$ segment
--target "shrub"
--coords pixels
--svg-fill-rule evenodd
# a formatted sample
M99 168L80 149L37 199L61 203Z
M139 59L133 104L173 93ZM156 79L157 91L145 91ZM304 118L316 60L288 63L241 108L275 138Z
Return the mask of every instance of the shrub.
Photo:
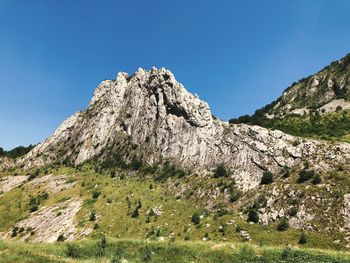
M293 217L297 215L298 210L297 207L292 207L289 211L289 213L288 211L289 216Z
M92 198L96 199L100 196L101 192L97 191L93 191L92 196Z
M179 167L166 163L160 172L156 177L155 179L158 181L164 181L169 178L174 177L182 178L183 177L186 175L186 172Z
M38 206L40 202L38 202L38 200L36 198L32 197L31 198L29 202L29 210L30 214L32 212L34 212L38 210Z
M313 170L311 170L304 169L300 171L299 174L298 182L301 183L302 183L309 180L310 179L315 175L315 174Z
M37 197L41 200L45 200L48 199L49 196L48 193L45 192L41 194Z
M17 235L18 227L17 226L13 228L11 232L11 237L16 237Z
M130 168L133 170L139 170L141 169L143 165L142 161L141 161L137 159L133 159L130 164Z
M65 239L63 235L64 234L60 234L57 239L58 242L63 242Z
M240 198L241 194L239 191L236 191L232 193L229 200L230 200L231 203L235 202Z
M298 243L301 244L306 244L307 243L307 239L306 235L304 231L302 231L302 232L299 239Z
M38 170L37 168L34 172L30 173L29 177L28 178L29 182L30 181L34 179L39 176L40 172L39 168Z
M90 221L95 221L96 219L96 213L97 212L93 211L90 213L89 220Z
M38 205L36 204L31 205L29 207L29 211L30 213L34 212L38 210Z
M321 179L320 175L318 174L316 174L313 178L312 183L315 184L320 184L322 180Z
M289 222L287 218L282 218L278 224L277 226L277 230L280 231L286 231L289 227Z
M220 208L217 213L218 216L221 217L227 214L228 214L228 210L223 208Z
M67 243L67 247L66 254L67 257L76 258L78 258L80 256L80 252L78 246L70 243Z
M230 173L229 172L229 171L225 165L223 164L219 164L215 170L214 173L214 178L227 177L228 177Z
M201 221L200 217L200 214L198 212L194 212L191 219L192 223L196 225L200 224L200 219Z
M137 207L132 213L132 218L137 218L139 215L139 208Z
M273 174L271 172L267 171L266 170L263 174L261 181L262 186L264 184L269 184L273 183Z
M256 209L252 208L250 209L249 209L248 213L248 217L247 221L250 222L258 223L259 221L259 215Z
M291 248L288 247L284 249L281 254L281 259L285 260L289 258L292 253L292 252Z

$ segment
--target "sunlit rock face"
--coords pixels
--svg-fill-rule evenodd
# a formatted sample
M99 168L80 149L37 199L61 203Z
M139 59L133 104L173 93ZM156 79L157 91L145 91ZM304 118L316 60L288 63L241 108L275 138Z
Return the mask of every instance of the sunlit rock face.
M283 133L255 126L243 125L231 125L213 117L208 104L186 90L175 78L169 70L153 68L149 71L141 68L129 77L127 73L118 73L115 80L105 80L98 86L87 109L81 112L76 113L62 123L52 136L37 146L16 163L27 167L38 166L50 163L67 161L76 164L80 164L93 158L107 158L109 154L117 154L127 161L137 158L148 164L162 163L168 161L204 176L210 176L217 165L223 163L232 171L231 175L242 189L250 189L259 185L263 172L267 170L278 175L284 166L299 167L307 159L316 171L325 171L350 159L350 147L346 144L333 144L298 138Z

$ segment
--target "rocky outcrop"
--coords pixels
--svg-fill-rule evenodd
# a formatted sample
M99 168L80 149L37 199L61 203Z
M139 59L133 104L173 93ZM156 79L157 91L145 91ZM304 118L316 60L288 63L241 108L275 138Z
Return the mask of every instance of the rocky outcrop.
M203 175L210 173L218 164L223 163L229 168L238 185L243 189L250 189L259 185L263 172L267 170L278 174L284 166L297 167L306 160L318 171L329 171L334 165L348 161L350 157L350 144L336 144L297 138L278 131L269 130L258 126L232 125L212 117L208 104L189 92L178 82L169 70L152 68L149 72L141 68L130 77L125 73L118 73L116 80L105 80L98 86L90 103L86 110L75 114L62 123L52 136L37 146L25 156L16 162L27 167L39 166L54 162L66 162L80 164L93 158L107 158L108 153L118 154L127 162L135 158L140 159L147 163L152 164L169 161Z
M332 63L316 74L303 79L293 84L283 92L282 96L266 108L265 116L271 119L276 117L280 118L290 114L303 115L308 114L312 110L319 111L320 114L332 111L350 109L350 54L340 60Z
M29 176L7 176L9 177L0 178L2 179L0 182L1 188L1 192L5 193L10 191L15 188L20 186L27 182Z
M80 235L76 227L76 223L74 221L75 216L79 211L82 205L82 200L69 200L58 205L53 205L55 206L45 208L39 211L27 219L21 221L14 226L19 229L23 229L21 236L21 241L30 240L34 242L42 242L51 243L56 242L59 236L62 235L65 240L71 241L75 239ZM11 238L11 231L3 235L4 238Z

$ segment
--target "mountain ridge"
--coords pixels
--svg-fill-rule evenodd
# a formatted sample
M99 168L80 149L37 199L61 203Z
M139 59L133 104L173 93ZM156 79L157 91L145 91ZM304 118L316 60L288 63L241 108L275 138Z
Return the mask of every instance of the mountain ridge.
M335 165L341 164L350 159L350 146L346 144L333 144L319 141L300 139L280 132L243 124L233 125L213 118L208 104L189 92L177 81L172 73L164 68L158 69L154 67L149 72L141 68L129 77L127 73L119 72L115 80L104 80L96 89L87 109L76 113L63 122L53 135L16 162L16 164L28 168L57 162L78 165L95 158L102 160L108 159L109 154L116 155L127 163L135 160L139 160L149 165L160 165L169 162L194 172L209 176L218 165L223 164L232 172L232 176L243 190L247 190L258 186L264 173L268 171L281 175L285 167L302 169L302 164L306 159L316 171L323 172L333 169Z

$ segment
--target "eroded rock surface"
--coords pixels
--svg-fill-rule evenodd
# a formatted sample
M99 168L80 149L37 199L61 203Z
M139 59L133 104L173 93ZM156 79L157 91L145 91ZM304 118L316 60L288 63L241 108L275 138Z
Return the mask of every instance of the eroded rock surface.
M50 174L42 177L36 178L30 182L30 185L34 186L34 187L43 185L45 189L45 191L52 193L56 193L70 188L74 186L76 183L75 181L71 182L68 181L68 176L64 175L54 175Z
M5 193L6 192L8 192L17 187L22 185L23 184L27 181L29 176L9 176L4 178L2 179L4 180L0 181L1 191Z
M172 73L164 68L147 71L141 68L130 77L125 73L119 73L116 80L106 80L101 83L96 90L88 108L84 111L76 113L65 121L50 138L37 146L17 163L27 167L38 166L57 161L68 161L75 164L79 164L97 156L102 159L106 157L110 151L117 152L127 161L137 158L151 164L167 160L201 174L209 173L220 163L225 163L232 171L238 185L245 190L253 188L259 185L262 175L265 170L278 174L283 166L295 167L308 160L316 171L327 171L337 164L346 162L350 160L350 145L341 143L337 144L297 138L278 131L273 131L256 126L240 125L232 125L212 117L208 104L189 92L177 81Z
M30 218L23 220L16 224L16 227L23 228L25 233L21 239L24 240L29 239L34 242L41 242L52 243L57 241L58 236L62 234L66 240L74 240L77 235L79 235L74 220L75 216L79 211L82 205L82 200L68 200L68 201L55 205L51 207L44 208L37 212L32 214ZM12 235L10 230L5 237L9 238Z

